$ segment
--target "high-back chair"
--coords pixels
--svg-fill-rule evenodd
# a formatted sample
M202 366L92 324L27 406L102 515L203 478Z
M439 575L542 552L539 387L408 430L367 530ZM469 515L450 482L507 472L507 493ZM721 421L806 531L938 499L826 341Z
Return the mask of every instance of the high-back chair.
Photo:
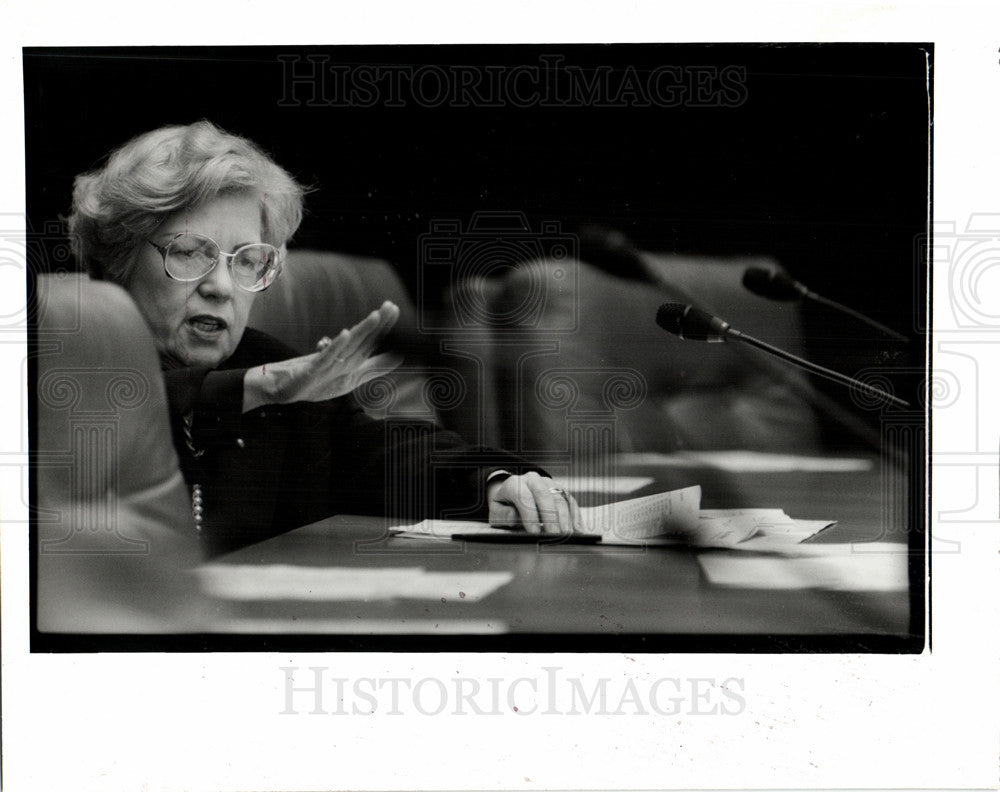
M170 432L164 389L155 347L146 325L129 296L118 286L92 281L81 275L37 277L37 377L34 387L35 459L37 591L37 628L42 632L124 633L196 629L205 615L186 571L200 560L189 494L180 472Z

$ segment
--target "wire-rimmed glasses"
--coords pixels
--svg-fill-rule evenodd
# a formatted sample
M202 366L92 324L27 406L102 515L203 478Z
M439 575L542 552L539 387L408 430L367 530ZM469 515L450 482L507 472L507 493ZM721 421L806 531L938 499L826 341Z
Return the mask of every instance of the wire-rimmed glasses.
M232 253L225 253L215 241L204 235L182 232L163 245L147 240L162 255L165 273L172 279L183 282L194 282L204 277L212 271L221 258L226 256L234 282L242 289L252 292L262 291L272 284L280 272L282 263L279 249L267 243L254 243L242 246Z

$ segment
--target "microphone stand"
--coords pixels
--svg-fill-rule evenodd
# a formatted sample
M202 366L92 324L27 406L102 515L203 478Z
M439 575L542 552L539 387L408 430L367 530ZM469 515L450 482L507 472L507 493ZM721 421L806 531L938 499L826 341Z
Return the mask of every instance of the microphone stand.
M897 464L906 461L897 449L884 449L881 435L831 397L813 387L792 369L778 364L768 355L773 354L795 366L800 366L821 376L832 375L828 378L839 383L853 386L855 381L839 373L801 359L766 343L740 333L727 326L726 335L736 332L749 348L744 360L751 360L764 375L786 386L825 417L833 421L866 445L871 451L880 454L888 451ZM666 293L679 302L693 304L697 302L681 288L664 278L652 263L653 255L643 252L642 257L646 272ZM909 407L906 402L874 389L880 398L888 397L898 404ZM861 389L870 392L871 387L859 382Z
M773 353L782 359L797 365L804 364L804 368L821 376L828 376L820 371L829 372L831 380L870 392L874 390L877 398L890 399L894 404L910 407L908 403L865 384L805 360L751 337L740 334L741 338L749 347L747 356L764 374L781 383L807 402L822 415L833 421L863 443L871 451L880 455L886 454L897 467L903 466L911 460L901 451L884 443L882 435L833 398L811 386L804 378L797 376L795 370L777 363L769 354Z
M842 304L811 291L808 289L804 297L817 303L850 316L866 324L895 339L905 343L909 343L909 338L860 312Z
M732 328L728 327L724 332L725 337L735 339L785 360L812 373L843 385L863 391L873 396L885 400L902 408L911 408L910 404L904 400L861 381L807 360Z

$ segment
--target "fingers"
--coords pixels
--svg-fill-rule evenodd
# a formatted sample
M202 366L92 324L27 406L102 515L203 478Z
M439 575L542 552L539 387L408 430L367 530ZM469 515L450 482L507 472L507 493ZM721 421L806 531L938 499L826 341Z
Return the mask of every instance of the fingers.
M533 472L520 476L511 476L500 486L490 503L490 523L503 524L502 520L514 520L530 533L571 533L579 523L579 508L574 498L559 491L553 492L555 485L551 478L541 476L537 473Z
M367 357L380 339L394 326L400 315L399 308L393 303L386 301L380 308L370 313L349 331L339 353L344 358L355 356Z
M349 338L350 333L347 329L343 329L337 336L332 339L328 336L324 336L320 338L316 345L316 352L320 355L320 359L324 361L330 361L341 360L344 358L343 349Z
M355 373L357 387L373 379L390 373L401 365L404 358L400 354L388 352L380 354L369 358L359 366Z
M570 510L570 505L568 499L561 494L552 493L555 510L555 516L556 530L560 533L572 533L574 524ZM545 520L545 531L553 530L549 527L549 520Z
M378 310L373 311L350 329L343 329L333 340L326 335L317 342L316 351L323 354L319 361L322 365L345 364L357 366L368 357L380 339L385 336L398 320L401 310L393 303L386 300Z
M512 505L498 501L491 501L489 505L489 514L488 521L491 526L496 527L508 527L519 526L520 520L517 509Z
M365 349L372 349L382 322L382 314L378 311L373 311L357 324L349 330L339 354L343 357L348 358L358 353L365 355Z
M575 498L564 489L557 486L551 478L529 473L525 477L534 496L537 509L542 521L542 531L549 533L572 533L581 531L583 526L580 508Z
M490 524L501 526L520 526L532 533L541 533L542 522L538 513L533 494L526 480L527 476L511 476L503 481L492 496L489 504Z
M523 528L530 533L543 533L545 528L545 516L551 520L553 515L551 510L544 516L528 485L520 486L519 491L514 503L519 521Z
M395 303L386 300L380 308L385 318L385 322L386 330L390 329L395 325L399 318L401 313L400 309Z
M568 533L583 532L583 523L580 508L575 498L563 488L555 486L555 482L550 479L542 477L541 481L549 486L545 492L552 499L554 519L546 519L546 509L539 507L542 513L546 531L557 531L561 533Z
M578 502L573 495L566 493L565 497L568 502L571 522L571 531L581 533L583 533L585 528L583 519Z

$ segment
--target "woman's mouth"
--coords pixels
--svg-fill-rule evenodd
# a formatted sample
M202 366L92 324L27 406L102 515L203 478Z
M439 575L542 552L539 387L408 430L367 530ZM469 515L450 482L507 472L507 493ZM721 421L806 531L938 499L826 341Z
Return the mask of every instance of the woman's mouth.
M201 334L208 335L215 335L225 330L229 326L225 320L215 317L207 315L199 315L188 318L187 323L189 327Z

